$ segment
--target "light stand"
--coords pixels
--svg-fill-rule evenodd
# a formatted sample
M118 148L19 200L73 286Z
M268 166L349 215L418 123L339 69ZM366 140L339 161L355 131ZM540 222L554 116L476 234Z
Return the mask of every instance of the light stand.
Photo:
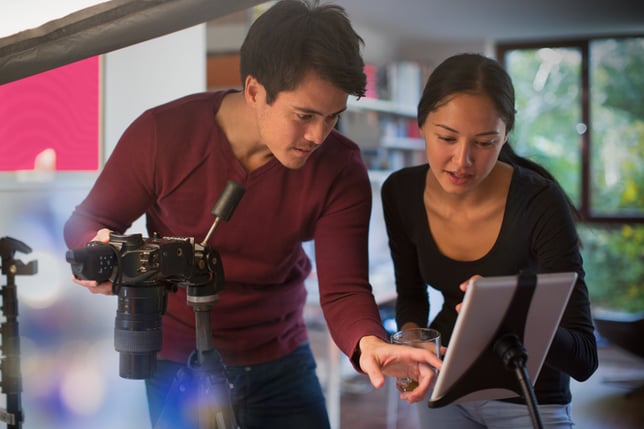
M0 241L0 251L2 274L7 276L7 284L2 287L1 293L3 301L2 310L6 319L0 326L2 342L2 360L0 367L2 378L0 385L2 392L7 395L7 408L0 410L0 420L6 423L9 429L20 429L24 420L21 402L22 383L19 358L20 351L18 315L18 302L15 275L31 275L37 273L37 261L30 261L27 265L19 260L14 259L15 252L31 253L31 248L22 242L10 237L2 237Z

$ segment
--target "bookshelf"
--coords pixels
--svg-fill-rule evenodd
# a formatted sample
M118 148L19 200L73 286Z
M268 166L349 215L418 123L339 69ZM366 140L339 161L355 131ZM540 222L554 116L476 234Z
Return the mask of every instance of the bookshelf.
M347 101L348 109L359 111L364 110L374 111L380 113L398 115L414 119L416 118L416 106L410 103L406 104L394 101L365 97L359 99L354 96L350 96Z
M379 170L392 171L411 165L416 165L426 162L424 142L420 135L416 119L418 102L429 71L429 67L414 61L398 61L378 66L371 64L365 64L365 73L367 77L367 90L365 96L359 99L350 95L347 101L347 110L342 116L339 127L342 132L361 146L364 159L370 170Z

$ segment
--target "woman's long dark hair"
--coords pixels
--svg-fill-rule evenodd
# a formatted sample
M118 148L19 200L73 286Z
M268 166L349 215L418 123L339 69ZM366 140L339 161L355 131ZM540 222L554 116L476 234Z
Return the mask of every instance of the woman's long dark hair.
M418 107L417 119L419 128L423 126L429 113L435 110L447 101L449 96L458 93L475 93L487 95L492 101L499 115L505 124L508 133L514 128L515 120L515 101L514 88L510 77L503 67L496 61L482 55L466 53L453 56L447 59L433 70L424 88ZM549 171L537 163L515 153L508 141L503 146L498 159L504 162L531 170L553 182L561 190L567 201L575 220L581 220L580 214L559 183Z

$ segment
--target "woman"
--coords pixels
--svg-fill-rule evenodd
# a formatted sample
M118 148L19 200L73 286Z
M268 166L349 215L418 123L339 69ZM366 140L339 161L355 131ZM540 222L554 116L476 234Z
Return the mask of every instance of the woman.
M441 331L443 344L448 346L460 303L469 280L476 276L516 275L522 270L542 273L576 271L578 278L540 374L536 381L535 392L542 421L547 428L572 428L569 381L570 375L581 382L592 375L598 365L596 345L588 295L573 215L577 214L555 179L541 166L515 155L507 141L514 124L514 90L510 77L496 61L477 54L460 54L447 59L433 71L425 87L418 108L418 124L425 142L428 164L406 168L392 174L382 186L382 201L394 266L398 297L396 315L399 329L427 326L429 309L427 286L437 289L444 296L444 306L429 326ZM421 403L419 410L424 428L532 428L532 423L528 407L521 398L490 401L473 401L431 409Z

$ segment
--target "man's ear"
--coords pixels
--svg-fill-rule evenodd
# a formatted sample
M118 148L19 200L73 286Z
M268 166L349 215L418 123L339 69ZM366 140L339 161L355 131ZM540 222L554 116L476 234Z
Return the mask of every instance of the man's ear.
M246 78L244 85L244 96L247 102L251 104L255 104L259 101L259 97L265 97L265 90L262 84L259 83L256 78L250 75L249 74Z

